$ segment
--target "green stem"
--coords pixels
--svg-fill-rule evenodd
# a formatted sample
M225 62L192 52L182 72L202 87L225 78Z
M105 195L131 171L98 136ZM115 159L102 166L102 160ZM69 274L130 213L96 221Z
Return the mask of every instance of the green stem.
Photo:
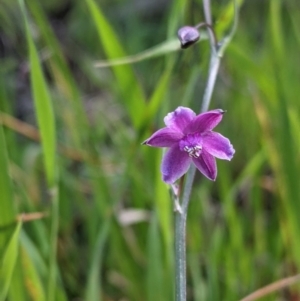
M192 164L187 174L186 180L184 186L181 202L181 210L177 210L175 213L175 253L176 291L176 301L186 301L186 223L188 207L194 179L196 168ZM207 83L204 94L201 107L201 112L204 112L208 110L211 99L212 94L216 80L220 64L220 58L218 55L217 51L213 48L211 55L208 77Z
M181 205L181 210L175 211L175 273L176 301L186 301L186 227L187 211L190 198L190 194L192 189L193 181L195 175L196 169L193 164L189 169L184 187Z
M50 239L49 268L48 285L48 289L47 300L50 301L55 301L56 299L56 279L57 274L56 267L57 242L58 229L59 225L59 213L58 198L58 194L57 187L55 187L50 190L52 206L51 211L51 220Z
M209 70L207 83L205 89L201 107L201 112L204 112L208 110L210 104L211 98L214 88L217 76L219 69L221 56L220 58L218 54L214 49L211 54Z
M186 227L186 214L184 215L177 211L175 217L175 260L176 264L175 267L176 297L176 301L186 300L186 264L185 260L186 256L185 237Z
M183 192L179 208L180 209L175 211L175 274L176 272L175 281L176 301L186 301L186 224L188 207L196 169L192 164L187 174L186 180L184 184ZM237 27L237 7L236 0L234 0L234 4L235 14L232 28L229 34L223 39L219 45L215 45L213 36L210 35L211 54L207 82L202 101L201 108L201 112L204 112L208 110L210 103L220 65L221 58L225 49L231 40ZM203 4L206 22L207 24L211 25L210 0L203 0Z
M196 169L194 165L191 165L186 178L184 185L183 193L181 201L181 210L175 211L175 269L176 277L175 275L176 289L176 301L186 301L186 223L188 207ZM214 87L220 64L220 58L217 53L217 51L212 51L210 62L209 72L208 77L207 83L202 102L201 108L201 112L205 112L208 108L210 103L212 94Z

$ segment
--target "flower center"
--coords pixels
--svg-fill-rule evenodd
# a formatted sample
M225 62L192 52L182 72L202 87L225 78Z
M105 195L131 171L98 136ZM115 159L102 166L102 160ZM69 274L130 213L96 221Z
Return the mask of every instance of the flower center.
M200 156L202 148L202 138L200 134L196 133L192 134L189 134L185 136L180 140L179 145L181 151L184 151L188 153L190 157L198 158Z

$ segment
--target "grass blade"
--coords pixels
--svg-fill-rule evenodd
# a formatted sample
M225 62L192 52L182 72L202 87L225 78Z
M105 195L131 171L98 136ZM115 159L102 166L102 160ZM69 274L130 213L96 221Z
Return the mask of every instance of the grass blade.
M39 2L35 0L28 2L28 7L41 33L41 37L44 42L46 47L52 54L47 61L54 80L59 92L70 105L65 108L61 108L67 112L62 111L61 115L66 116L65 121L69 128L71 134L70 134L77 147L81 146L81 142L86 134L84 130L87 125L87 121L83 105L81 101L79 89L67 63L64 55L55 35ZM77 124L80 124L82 131L77 131Z
M13 196L11 184L8 167L8 157L5 138L2 125L0 128L0 170L1 170L0 175L1 206L0 222L0 226L4 226L14 220ZM2 235L0 235L1 240L0 241L0 248L2 245Z
M134 125L138 127L141 124L144 110L145 108L145 98L142 90L138 83L133 71L130 66L125 65L121 67L112 67L122 96L126 102L126 106L132 121ZM126 55L115 33L103 14L100 9L93 0L86 0L88 7L96 25L98 32L100 40L102 44L107 57L111 60L117 58L125 57Z
M86 298L84 298L88 301L91 301L102 300L101 293L101 286L100 273L102 264L103 252L104 247L109 233L110 225L110 220L106 220L103 226L100 230L98 236L91 264L91 266L88 278L88 282L86 292Z
M54 301L57 292L56 281L56 273L57 269L56 262L57 238L58 228L58 218L59 214L58 199L57 177L55 168L56 154L56 145L55 122L53 109L50 95L39 58L30 30L24 2L23 0L18 0L23 14L25 26L27 41L29 49L30 73L31 84L35 108L41 137L45 170L52 205L51 210L50 248L49 259L48 288L48 301Z
M29 49L30 71L31 71L30 76L32 89L38 124L40 129L41 136L45 169L49 187L54 186L55 178L55 152L56 148L55 129L55 123L53 110L50 96L40 62L37 50L34 44L33 38L32 38L26 13L23 0L19 0L20 5L23 13L25 24L27 41Z
M10 240L4 253L3 259L1 264L0 277L0 301L4 301L7 295L9 289L13 274L17 259L18 255L19 245L19 235L22 223L20 222L19 222L16 227Z

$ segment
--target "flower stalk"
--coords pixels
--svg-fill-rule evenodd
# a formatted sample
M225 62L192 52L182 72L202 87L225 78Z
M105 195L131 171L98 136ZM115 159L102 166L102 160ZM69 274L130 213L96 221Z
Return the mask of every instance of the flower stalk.
M186 224L188 208L191 193L196 170L195 166L191 165L186 176L184 186L179 188L179 191L183 191L179 204L181 210L175 212L175 290L175 301L186 301ZM203 97L200 112L202 113L207 111L209 107L216 80L220 65L221 58L225 49L231 40L235 32L237 25L237 7L236 0L234 0L234 7L235 11L233 24L230 34L222 40L220 44L216 44L216 37L212 34L214 30L209 30L210 34L210 42L211 48L210 61L206 86ZM208 24L210 29L212 22L210 4L210 0L203 0L203 4L205 19L205 24Z
M215 181L217 174L217 167L215 158L226 160L231 160L235 151L229 140L225 137L213 130L223 118L224 111L219 109L208 111L212 95L214 89L222 55L226 47L232 38L237 26L237 17L236 0L234 0L234 6L235 12L233 25L230 33L226 36L218 43L211 23L210 4L210 0L203 0L203 4L205 15L205 22L201 23L195 26L185 26L178 30L178 37L183 49L187 48L196 43L200 37L198 29L204 27L209 29L209 39L211 48L208 75L207 81L202 101L200 114L196 115L191 109L184 107L179 107L164 118L165 127L157 131L150 137L143 142L143 144L154 147L165 147L169 148L163 157L161 167L162 177L164 182L171 185L173 196L175 220L175 301L186 301L186 226L188 207L196 169L209 179ZM179 187L174 184L179 179ZM187 175L185 181L183 180L186 173Z
M205 27L208 29L209 33L210 34L212 38L211 42L214 47L217 48L218 44L217 38L213 28L210 24L203 22L202 22L198 24L194 27L199 30L200 28Z
M196 171L195 165L192 165L189 170L186 176L186 180L182 196L182 201L180 206L181 210L179 211L175 211L175 301L186 301L186 225L188 206L194 178Z

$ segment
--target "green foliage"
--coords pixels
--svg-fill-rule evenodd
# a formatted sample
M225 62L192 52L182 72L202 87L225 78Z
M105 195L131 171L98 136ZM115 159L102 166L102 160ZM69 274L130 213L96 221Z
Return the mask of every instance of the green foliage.
M0 126L0 140L1 144L0 151L0 168L2 172L0 174L1 201L1 207L2 211L1 218L1 227L5 226L10 223L14 220L14 212L13 197L12 184L9 175L9 161L6 144L3 128L4 127ZM1 250L3 246L3 241L6 241L1 235Z
M135 126L139 125L141 122L141 117L145 108L145 101L142 90L130 66L125 66L121 67L114 67L114 71L116 78L116 84L120 89L122 98L126 101L128 110L132 121ZM120 43L114 31L111 26L106 19L100 8L96 4L93 0L86 0L90 13L94 20L97 27L98 34L102 43L104 49L108 58L111 59L119 57L125 56L125 52L124 52Z
M27 1L21 10L17 0L0 2L0 58L1 64L0 79L0 299L9 301L96 300L172 300L174 291L173 210L167 185L162 182L159 168L161 151L140 145L143 139L163 124L163 117L179 105L189 106L195 110L199 109L206 78L209 48L204 32L202 42L182 52L175 41L177 26L202 22L202 2L174 1L166 8L154 3L145 10L129 1L87 1L53 2ZM238 1L241 6L237 32L224 54L211 106L228 110L217 130L230 138L237 152L232 162L218 161L218 179L214 184L197 174L187 220L188 300L200 301L238 300L259 288L280 279L300 272L300 187L297 182L300 171L300 123L299 80L300 14L297 0L274 0L270 1ZM211 1L218 38L228 32L233 19L233 7L231 1ZM261 300L292 300L300 295L299 286L294 285ZM123 57L128 64L95 69L95 61L122 63ZM144 49L144 40L152 49ZM137 45L135 53L127 53L126 49L131 51ZM17 223L23 213L23 223Z
M11 282L13 274L15 268L18 255L19 245L19 235L21 227L21 222L19 222L16 227L12 234L11 238L7 245L7 246L2 255L0 274L0 299L1 301L6 299Z
M100 271L101 271L103 255L104 248L107 241L110 226L110 222L107 220L105 224L100 229L96 243L89 273L87 286L86 293L86 300L91 301L96 300L100 300L102 295L101 288L102 290L100 278L101 279Z
M26 13L24 3L20 0L20 4L23 13L25 24L27 40L29 51L30 72L31 76L30 78L33 95L38 123L40 130L41 138L43 149L43 155L47 179L49 187L54 186L56 174L55 169L56 169L55 158L56 147L55 128L54 114L51 102L51 98L45 80L39 60L38 54L32 38Z

